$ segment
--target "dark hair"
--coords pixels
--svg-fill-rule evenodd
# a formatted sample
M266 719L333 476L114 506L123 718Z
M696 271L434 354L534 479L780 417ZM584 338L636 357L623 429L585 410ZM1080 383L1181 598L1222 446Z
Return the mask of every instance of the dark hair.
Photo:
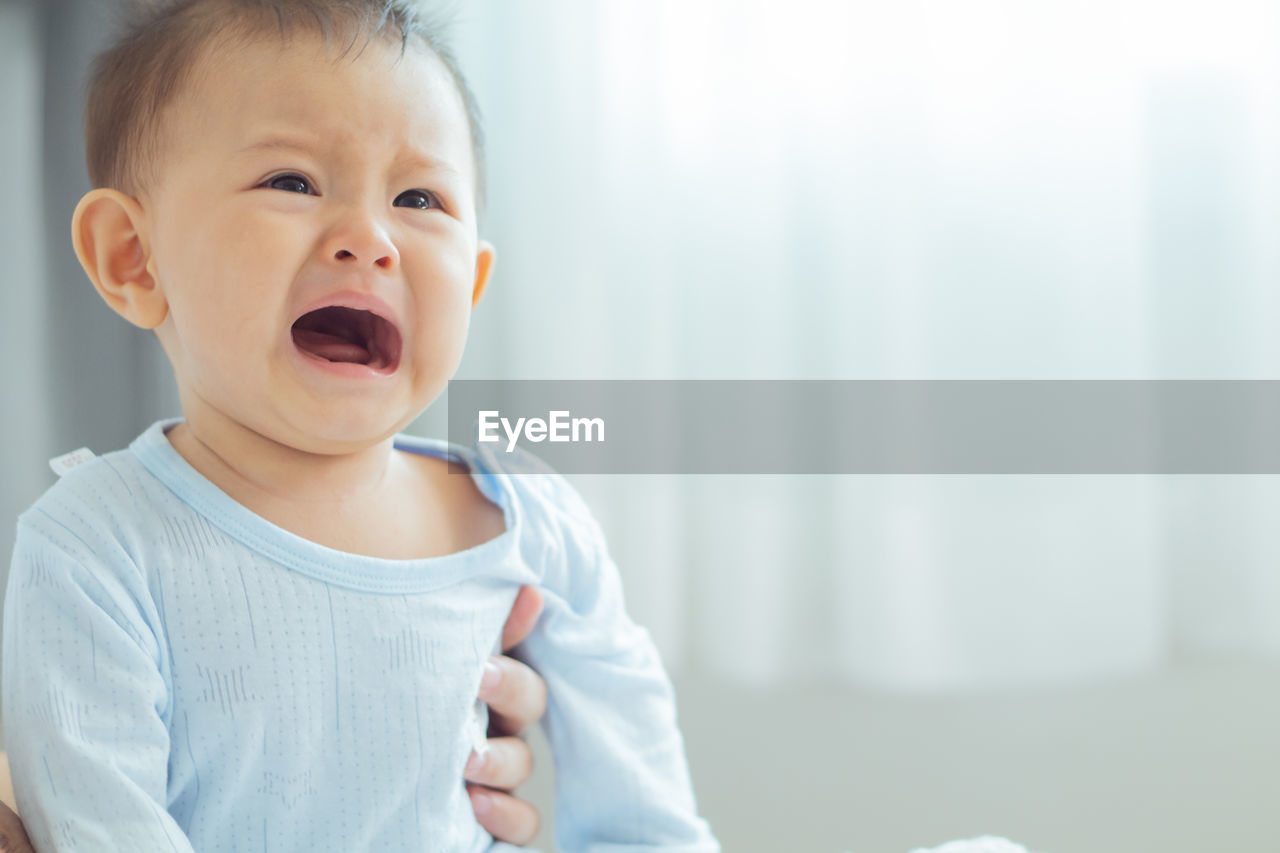
M191 80L197 66L218 48L241 45L275 31L284 42L298 31L321 35L328 45L335 36L349 39L343 57L363 35L366 46L372 39L399 37L401 57L412 39L436 56L446 68L464 104L470 132L475 169L477 209L483 207L484 189L483 135L478 105L445 41L442 21L428 17L409 0L134 0L122 19L118 36L93 61L87 82L84 121L88 175L93 187L111 187L136 196L156 180L156 163L161 154L161 115Z

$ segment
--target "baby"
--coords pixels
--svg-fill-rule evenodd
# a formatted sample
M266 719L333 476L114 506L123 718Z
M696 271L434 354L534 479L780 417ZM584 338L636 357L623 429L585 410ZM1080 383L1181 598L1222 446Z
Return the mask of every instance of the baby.
M493 268L494 248L477 237L477 209L483 183L478 112L455 63L405 0L181 0L151 5L93 65L85 129L92 190L79 203L72 222L74 249L99 295L128 322L154 331L175 372L184 418L157 422L124 449L77 465L20 517L4 620L4 724L22 816L39 851L482 851L502 848L476 822L462 777L473 747L483 745L484 715L473 699L520 586L539 586L546 608L521 652L548 682L547 730L557 769L556 836L561 849L717 851L719 846L695 808L670 685L648 635L625 616L617 572L586 506L565 481L523 456L516 463L399 432L439 396L460 361L470 318Z

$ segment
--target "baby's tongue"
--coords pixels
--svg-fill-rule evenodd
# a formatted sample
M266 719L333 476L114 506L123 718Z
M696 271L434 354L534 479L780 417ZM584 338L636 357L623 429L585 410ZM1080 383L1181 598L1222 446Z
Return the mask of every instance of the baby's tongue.
M292 330L294 343L304 351L333 362L350 362L368 364L371 355L363 346L338 336L310 329L296 327Z

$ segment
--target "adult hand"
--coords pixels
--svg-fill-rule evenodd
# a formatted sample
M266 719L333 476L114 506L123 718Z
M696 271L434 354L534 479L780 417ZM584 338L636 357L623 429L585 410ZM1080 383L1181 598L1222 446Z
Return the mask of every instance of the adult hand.
M529 667L509 657L496 655L487 662L478 697L489 705L490 728L487 753L482 757L473 752L464 772L477 820L495 839L519 846L527 844L535 838L540 828L540 815L532 805L513 796L512 792L530 778L533 766L531 750L518 735L542 717L546 706L546 686L542 679ZM524 640L535 626L543 606L541 594L535 587L525 587L520 590L503 631L502 650L507 652Z
M34 853L34 850L26 834L21 820L11 807L13 801L12 790L9 781L9 769L6 755L0 752L0 853Z

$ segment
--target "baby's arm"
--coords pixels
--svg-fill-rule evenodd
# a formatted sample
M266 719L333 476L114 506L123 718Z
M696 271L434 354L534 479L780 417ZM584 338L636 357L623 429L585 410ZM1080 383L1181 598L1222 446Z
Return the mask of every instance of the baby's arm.
M717 853L720 848L705 822L697 816L682 740L676 724L673 690L649 634L626 617L618 571L607 552L600 529L574 490L558 475L543 478L544 506L553 507L550 529L557 532L549 546L543 581L546 603L542 621L523 646L523 655L546 679L549 697L544 722L556 764L556 825L558 846L567 853L591 850L616 852L660 849L669 853ZM530 490L532 478L516 477Z
M92 545L35 509L20 520L8 588L4 621L3 720L20 813L33 842L42 851L111 851L192 853L190 842L165 809L170 740L163 716L168 700L157 627L159 621L143 579L120 545L104 537ZM102 558L92 548L109 552Z

